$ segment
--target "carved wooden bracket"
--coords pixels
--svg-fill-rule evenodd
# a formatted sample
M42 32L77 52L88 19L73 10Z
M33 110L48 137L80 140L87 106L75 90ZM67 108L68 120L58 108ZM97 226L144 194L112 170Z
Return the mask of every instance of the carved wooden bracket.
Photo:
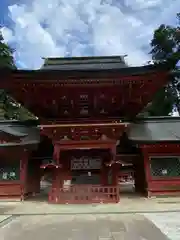
M119 139L122 134L127 126L129 124L125 123L104 123L100 124L65 124L57 125L59 124L51 125L41 125L40 127L42 136L43 135L45 135L52 139L56 141L63 140L72 140L76 141L85 140L106 140L111 139L115 140Z

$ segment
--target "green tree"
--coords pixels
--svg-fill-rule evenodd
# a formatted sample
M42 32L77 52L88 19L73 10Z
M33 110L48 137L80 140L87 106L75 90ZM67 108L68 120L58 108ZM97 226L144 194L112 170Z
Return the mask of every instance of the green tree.
M13 55L13 51L4 41L1 30L0 33L0 69L7 68L12 69L16 68L14 62ZM8 99L8 95L6 93L3 89L0 89L0 119L2 119L6 118L8 114L7 107L9 106L10 102Z
M34 115L29 112L29 111L19 104L10 96L2 89L0 89L0 119L13 119L22 120L33 119L35 118ZM14 50L7 45L4 41L1 31L0 32L0 69L2 69L6 68L14 70L17 69L15 64L13 56Z
M180 12L177 16L177 26L171 26L162 24L159 28L154 31L153 40L152 38L151 45L152 48L150 53L152 57L154 64L158 64L164 62L166 62L174 72L174 74L171 78L168 84L156 94L151 104L147 107L146 111L148 111L149 115L154 116L166 116L173 111L172 110L175 105L180 114L180 101L179 92L180 88L179 75L177 69L178 69L177 65L180 60Z
M16 69L16 65L15 65L13 56L14 50L7 45L4 41L1 30L0 32L0 68L7 68Z

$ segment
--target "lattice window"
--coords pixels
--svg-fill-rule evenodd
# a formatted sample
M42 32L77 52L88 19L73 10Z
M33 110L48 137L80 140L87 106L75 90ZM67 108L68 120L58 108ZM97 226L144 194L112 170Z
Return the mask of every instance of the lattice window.
M180 157L176 156L164 156L160 157L151 157L150 160L151 175L154 177L180 177Z
M1 158L0 167L0 181L3 181L20 180L20 161L18 160L11 162L7 160L6 162L5 158L3 161Z

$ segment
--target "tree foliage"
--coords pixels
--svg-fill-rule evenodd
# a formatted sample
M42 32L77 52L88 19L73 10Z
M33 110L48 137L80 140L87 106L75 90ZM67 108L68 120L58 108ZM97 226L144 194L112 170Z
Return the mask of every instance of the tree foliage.
M151 42L151 46L152 48L150 53L152 57L154 64L158 64L164 62L168 64L172 70L177 70L177 66L180 59L180 12L177 16L177 26L171 26L162 24L154 32L153 38ZM180 114L180 99L179 95L180 85L179 76L177 72L171 78L168 84L156 94L151 104L147 109L148 113L152 116L165 116L169 114L175 106Z
M8 68L15 69L16 67L16 65L15 65L13 56L14 50L7 45L4 41L1 31L0 32L0 68Z
M2 89L0 89L0 119L13 119L22 120L33 119L35 118L33 114L32 114L26 109L19 104ZM13 56L14 50L7 45L4 41L1 31L0 32L0 69L6 68L11 69L16 69L16 67Z

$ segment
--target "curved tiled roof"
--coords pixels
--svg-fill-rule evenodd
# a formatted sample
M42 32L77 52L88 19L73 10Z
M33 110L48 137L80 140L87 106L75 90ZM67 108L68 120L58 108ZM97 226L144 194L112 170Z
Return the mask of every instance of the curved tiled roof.
M135 142L145 142L143 143L150 142L170 142L179 141L180 143L180 118L174 117L164 117L166 118L160 117L162 118L150 118L146 120L141 119L141 120L134 122L136 123L131 124L128 131L128 135L129 139Z
M125 68L128 66L125 64L124 57L122 56L104 56L100 57L82 57L62 58L46 58L44 64L41 69L44 70L84 70L111 69Z
M39 143L40 141L40 130L36 127L37 125L38 124L34 121L33 120L31 124L25 121L26 122L14 121L0 121L0 132L10 135L9 139L10 140L2 143L0 143L0 147L16 146L29 145L35 145ZM13 141L11 138L11 136L18 138L18 141Z
M18 126L6 125L8 126L4 125L0 125L0 132L3 132L10 135L17 137L24 137L28 135L27 132L27 131L25 128L24 130L26 130L26 134L25 131L23 131L23 126Z

